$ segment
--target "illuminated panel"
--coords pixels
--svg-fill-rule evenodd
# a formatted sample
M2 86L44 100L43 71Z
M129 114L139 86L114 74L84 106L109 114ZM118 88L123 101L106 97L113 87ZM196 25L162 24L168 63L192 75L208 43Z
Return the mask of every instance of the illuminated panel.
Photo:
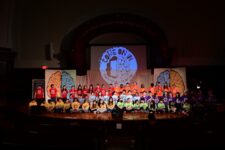
M99 69L102 77L108 84L112 83L113 84L117 83L121 84L125 84L131 80L134 76L136 72L138 67L137 62L135 57L127 48L123 47L113 47L104 51L99 61Z

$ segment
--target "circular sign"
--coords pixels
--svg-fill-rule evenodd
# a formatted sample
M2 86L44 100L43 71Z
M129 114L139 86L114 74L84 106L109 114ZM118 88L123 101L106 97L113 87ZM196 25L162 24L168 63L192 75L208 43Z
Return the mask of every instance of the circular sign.
M109 84L116 84L114 83L121 84L125 84L131 80L135 74L137 70L137 62L135 57L127 48L123 47L114 47L107 49L102 55L99 62L99 68L102 78Z

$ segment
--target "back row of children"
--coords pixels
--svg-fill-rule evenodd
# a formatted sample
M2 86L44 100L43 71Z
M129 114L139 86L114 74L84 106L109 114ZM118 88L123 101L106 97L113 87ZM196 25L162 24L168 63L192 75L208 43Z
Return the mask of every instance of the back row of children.
M162 97L164 95L168 95L166 94L171 93L171 97L174 98L176 97L176 93L179 92L182 94L184 94L180 91L179 91L175 84L171 87L166 84L162 87L159 81L156 86L152 83L149 88L145 88L144 84L143 84L139 87L136 82L131 83L133 84L127 83L125 84L127 85L120 84L120 86L119 87L116 83L115 85L109 84L107 88L103 83L101 87L98 83L95 88L91 83L88 89L86 85L83 86L83 88L80 84L76 89L75 86L67 87L66 85L62 86L62 90L57 89L54 84L52 84L47 93L51 100L56 101L57 97L61 97L62 98L64 102L68 99L72 100L76 97L83 98L87 97L91 97L88 99L95 99L96 97L100 99L106 99L110 97L111 96L117 100L119 96L123 99L127 99L129 96L133 101L137 99L140 100L141 97L152 96ZM38 87L35 91L34 97L40 105L42 103L45 98L44 94L44 90L42 87Z

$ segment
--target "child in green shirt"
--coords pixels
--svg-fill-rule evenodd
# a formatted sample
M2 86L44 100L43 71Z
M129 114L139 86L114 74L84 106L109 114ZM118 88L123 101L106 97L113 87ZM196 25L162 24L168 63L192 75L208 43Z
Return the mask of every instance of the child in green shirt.
M148 104L143 100L145 99L141 99L140 104L140 109L141 111L146 112L148 107Z
M133 109L133 103L130 98L128 98L124 105L125 109L127 112L131 112Z
M139 111L140 109L140 105L138 100L135 100L134 105L133 103L133 108L135 112Z
M124 103L122 99L119 99L117 103L117 108L121 110L125 109L124 108Z
M164 113L166 109L166 107L162 99L160 99L159 103L157 105L157 112L160 113Z

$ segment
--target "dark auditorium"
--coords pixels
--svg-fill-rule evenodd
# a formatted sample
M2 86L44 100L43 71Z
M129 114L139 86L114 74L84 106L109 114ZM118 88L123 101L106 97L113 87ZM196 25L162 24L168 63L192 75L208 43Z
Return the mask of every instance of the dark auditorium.
M184 1L178 0L138 0L117 0L109 1L97 0L93 1L71 0L0 0L0 121L0 149L40 149L57 150L61 149L122 150L168 150L193 149L204 150L225 149L224 137L225 133L225 82L225 1L193 0Z

